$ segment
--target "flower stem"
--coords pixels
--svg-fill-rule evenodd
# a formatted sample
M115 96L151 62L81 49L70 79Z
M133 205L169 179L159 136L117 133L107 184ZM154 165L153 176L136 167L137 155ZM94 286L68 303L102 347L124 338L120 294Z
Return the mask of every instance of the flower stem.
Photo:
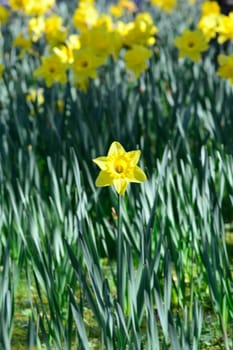
M122 196L118 195L118 215L117 236L117 295L118 301L122 309L123 312L124 310L124 300L125 294L126 274L126 263L124 245L122 230L122 226L121 207L121 197Z

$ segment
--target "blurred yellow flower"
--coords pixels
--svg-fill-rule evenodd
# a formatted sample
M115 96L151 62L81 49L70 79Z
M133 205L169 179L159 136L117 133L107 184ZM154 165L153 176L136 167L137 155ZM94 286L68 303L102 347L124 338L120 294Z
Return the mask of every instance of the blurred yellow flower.
M152 55L152 51L140 45L133 45L132 48L127 51L124 58L125 59L126 67L134 72L136 78L138 78L143 71L148 67L147 61Z
M41 66L37 68L34 72L34 76L39 78L43 78L47 87L51 87L55 82L58 82L64 84L67 82L67 73L66 75L67 65L63 63L62 63L58 56L54 54L48 57L42 57L42 62Z
M205 15L201 17L197 25L198 29L200 29L203 33L207 41L209 41L214 38L216 37L220 18L222 16L219 14L208 14L210 15Z
M31 47L32 47L32 43L30 39L26 38L21 33L14 39L13 44L14 47L19 47L21 50L20 54L20 58L23 58L26 52L28 52Z
M30 88L32 89L29 89L26 95L26 99L28 102L37 103L38 105L42 105L44 102L43 89L36 89Z
M111 17L107 14L102 14L97 20L94 25L94 28L97 28L108 31L109 32L114 30L114 26L113 22L112 17Z
M10 15L10 11L5 7L1 5L0 6L0 24L3 25L6 23L7 23L8 19Z
M90 29L97 21L99 16L98 12L92 4L87 2L81 2L77 8L76 9L73 16L73 23L75 27L81 31L88 29Z
M44 14L51 8L55 5L55 0L42 0L38 1L32 0L27 0L25 6L25 14L29 16L39 16Z
M43 16L37 16L39 17L34 17L29 20L28 25L28 30L30 35L31 35L33 43L34 42L35 42L43 35L45 28L45 21Z
M77 34L73 34L69 36L66 41L61 43L56 46L54 46L52 50L60 59L63 63L72 64L74 60L73 51L75 50L79 50L81 47L80 39L78 35Z
M221 17L219 19L219 24L217 28L218 36L218 42L221 44L228 40L229 40L233 39L233 12L230 12L229 15L221 15Z
M80 40L81 46L82 48L86 47L90 47L94 50L96 55L103 57L103 62L105 61L110 54L114 52L115 47L114 42L116 37L115 36L113 32L109 32L105 29L93 28L89 30L82 32L80 36Z
M222 55L224 54L220 55L219 54L218 59L219 67L217 71L218 76L224 78L228 80L230 84L233 84L233 54L229 55Z
M0 78L2 78L5 67L3 64L0 64Z
M75 85L76 85L85 91L88 85L88 81L90 77L91 78L93 79L97 78L97 68L103 64L103 59L97 56L95 52L92 48L88 47L84 47L86 48L82 48L79 50L74 52L74 60L71 66L71 67L73 74L73 78Z
M181 35L181 36L175 38L174 40L174 44L179 50L179 57L187 57L193 61L194 62L198 62L201 58L201 54L202 52L207 50L208 48L208 44L206 40L204 35L201 30L191 30L185 29Z
M28 103L30 110L30 115L33 116L35 115L35 110L39 110L42 105L43 105L44 101L43 89L35 89L31 88L27 91L26 95L26 99Z
M202 16L204 16L212 14L220 14L221 12L220 6L219 6L218 2L214 1L207 1L203 3L201 7Z
M177 1L175 0L151 0L151 3L161 9L167 13L171 13L175 8L177 5Z
M9 0L9 4L14 11L23 11L25 15L30 16L38 16L42 15L55 5L55 0L42 0L38 1L32 0Z
M118 142L114 141L111 145L108 152L107 156L104 156L93 159L93 162L98 165L101 170L96 180L96 187L114 186L116 191L120 195L124 195L128 185L130 182L139 183L146 181L146 176L144 172L137 164L139 160L141 152L137 150L126 152L122 145Z
M198 29L200 29L203 33L207 41L211 40L211 39L215 38L216 34L217 34L217 30L221 16L221 10L219 4L215 1L207 1L202 4L201 9L201 16L197 25Z
M47 42L52 46L54 46L60 43L65 41L67 36L68 30L62 25L63 19L61 16L54 14L53 15L45 19L45 37Z
M24 9L27 2L27 0L8 0L9 4L12 9L12 10L17 11L23 10Z
M57 108L60 114L61 113L64 111L64 101L60 98L59 98L56 103Z
M116 5L112 5L109 7L109 11L111 14L113 16L117 18L118 18L122 17L124 13L124 9L120 6L117 3Z
M153 20L151 16L148 12L143 12L145 13L139 13L136 17L134 22L130 22L125 25L126 26L122 26L123 31L122 33L123 43L127 46L131 46L135 44L148 46L146 45L152 45L156 42L155 35L158 30L156 26L154 25Z
M131 13L135 12L137 9L137 7L134 1L126 0L120 0L119 2L119 6L126 10L127 11Z
M77 50L81 48L80 37L80 36L76 34L72 34L67 38L67 42L69 46L69 48L70 46L72 50Z

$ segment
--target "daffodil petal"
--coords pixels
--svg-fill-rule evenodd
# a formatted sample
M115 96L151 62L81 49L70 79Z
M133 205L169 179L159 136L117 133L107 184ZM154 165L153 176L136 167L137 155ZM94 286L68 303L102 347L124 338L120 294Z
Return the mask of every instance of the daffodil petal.
M125 149L123 147L119 142L115 141L110 145L110 147L108 152L108 156L114 155L116 154L125 153Z
M124 195L125 192L128 184L128 181L125 179L114 179L113 182L115 188L117 193L120 195Z
M140 156L141 152L140 150L137 150L133 151L127 152L127 156L128 156L132 166L136 165L138 163Z
M113 181L109 174L105 171L100 171L100 172L97 178L95 183L97 187L111 186L113 183Z
M107 157L103 156L104 157L100 157L93 159L93 162L98 165L101 170L106 170L107 168L107 161L108 161Z
M140 167L136 166L136 167L132 169L132 171L128 177L128 179L130 182L134 182L138 183L140 182L144 182L147 178L144 172Z

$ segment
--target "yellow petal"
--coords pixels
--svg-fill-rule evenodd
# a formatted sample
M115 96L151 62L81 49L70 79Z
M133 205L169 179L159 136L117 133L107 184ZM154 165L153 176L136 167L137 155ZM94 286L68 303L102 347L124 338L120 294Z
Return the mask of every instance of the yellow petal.
M125 192L128 184L128 181L125 179L114 179L113 182L115 188L117 193L120 195L124 195Z
M125 153L125 149L123 147L119 142L115 141L111 144L111 145L108 152L108 156L114 155L116 154Z
M108 161L107 157L103 157L105 156L101 157L100 157L93 159L93 162L97 164L101 170L106 170L107 168L107 161Z
M128 176L129 181L132 182L136 182L136 183L140 182L144 182L147 178L144 172L140 167L137 166L133 168L131 173L130 176Z
M137 151L133 151L127 152L127 156L128 156L130 161L132 165L136 165L138 162L140 157L141 151L139 150L135 150Z
M111 186L113 184L113 180L112 179L108 173L104 171L100 171L100 172L97 178L95 183L97 187Z

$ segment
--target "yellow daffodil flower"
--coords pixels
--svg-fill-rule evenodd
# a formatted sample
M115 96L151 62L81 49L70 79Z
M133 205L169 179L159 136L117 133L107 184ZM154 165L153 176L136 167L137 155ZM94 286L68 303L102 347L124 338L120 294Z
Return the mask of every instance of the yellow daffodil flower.
M62 17L59 16L55 14L51 15L53 16L48 17L45 21L45 37L50 46L55 46L62 42L64 42L66 39L68 31L69 30L62 25L63 20Z
M220 19L219 20L219 24L217 30L219 35L218 38L218 42L221 44L228 40L229 40L233 39L233 12L230 12L229 15L221 15Z
M202 16L199 21L197 25L198 29L200 29L203 33L207 41L209 41L214 38L216 37L219 23L221 16L222 15L218 14L212 13L214 14L210 14Z
M171 13L173 11L177 4L177 1L175 0L151 0L151 3L156 6L162 10L167 13Z
M10 15L10 11L4 6L0 5L0 24L2 25L6 24Z
M79 35L75 34L71 34L67 39L65 42L62 42L56 46L54 46L52 50L60 59L63 63L71 64L74 62L74 58L73 54L74 50L79 50L81 47L80 39Z
M94 28L103 29L101 30L106 30L108 32L112 32L114 29L114 24L112 19L113 18L106 14L101 14L94 25Z
M24 9L26 4L26 1L24 0L8 0L10 6L13 11L19 11Z
M126 46L139 45L152 45L156 42L155 35L158 30L156 26L153 23L152 17L149 13L145 12L146 13L139 13L136 17L134 22L130 22L125 25L127 26L123 26L123 42Z
M94 79L97 78L97 68L103 64L104 62L102 58L97 56L96 55L95 51L91 48L90 47L86 47L74 52L74 60L71 66L71 67L73 74L73 79L75 84L83 90L85 91L87 87L88 83L88 79L90 78Z
M214 38L216 37L217 31L217 30L221 16L221 10L219 4L215 1L207 1L202 4L201 9L201 16L198 23L197 27L202 31L207 41L209 41Z
M41 66L37 68L34 72L34 76L39 78L43 78L47 87L52 87L53 83L58 82L64 84L67 82L67 73L66 75L67 65L63 63L62 63L58 56L54 54L48 57L42 57L42 62Z
M34 42L35 42L41 37L44 32L45 28L45 21L43 16L38 16L40 17L34 17L29 20L28 25L28 30L30 35L31 35L33 43Z
M218 76L224 78L228 80L231 85L233 84L233 54L229 55L222 55L224 54L220 55L219 54L218 59L219 67L217 71Z
M221 10L219 5L218 2L214 1L207 1L202 4L201 9L202 16L204 16L212 14L220 14Z
M97 56L103 57L103 61L105 61L108 56L114 51L114 41L115 37L113 32L109 32L104 29L94 28L90 29L90 30L82 32L80 36L81 48L88 47L88 46L92 48L96 53Z
M92 4L90 3L81 2L77 8L76 9L73 16L73 23L75 27L81 31L89 29L97 22L99 16L98 12Z
M179 57L187 57L193 61L194 62L198 62L201 58L201 54L202 52L207 50L208 48L208 44L206 40L204 35L201 30L191 30L185 29L187 30L184 30L181 36L175 38L174 41L175 46L179 49Z
M116 191L120 195L124 195L127 187L130 182L139 183L146 181L146 176L144 172L137 164L139 160L141 151L137 150L126 152L122 145L118 142L114 141L111 145L108 152L107 156L104 156L93 159L93 162L98 165L101 170L96 180L96 187L114 186Z
M115 4L117 5L112 5L109 7L109 11L111 14L113 16L117 18L118 18L122 17L124 13L124 9L120 6L118 5L120 4Z
M42 0L38 1L32 0L27 0L25 6L25 14L29 16L39 16L44 14L51 8L55 5L55 0Z
M126 67L134 72L136 78L138 78L142 72L146 69L147 69L148 65L146 61L152 56L152 51L148 49L143 46L137 45L133 45L132 48L127 51L125 55L125 59Z
M31 50L32 44L32 43L30 39L26 38L21 33L14 39L13 44L14 45L12 46L17 47L21 49L20 55L20 58L23 58L26 52L28 52L30 48Z
M51 8L55 5L55 0L42 0L38 1L32 0L9 0L9 4L14 11L23 11L25 15L30 16L39 16L44 14Z

